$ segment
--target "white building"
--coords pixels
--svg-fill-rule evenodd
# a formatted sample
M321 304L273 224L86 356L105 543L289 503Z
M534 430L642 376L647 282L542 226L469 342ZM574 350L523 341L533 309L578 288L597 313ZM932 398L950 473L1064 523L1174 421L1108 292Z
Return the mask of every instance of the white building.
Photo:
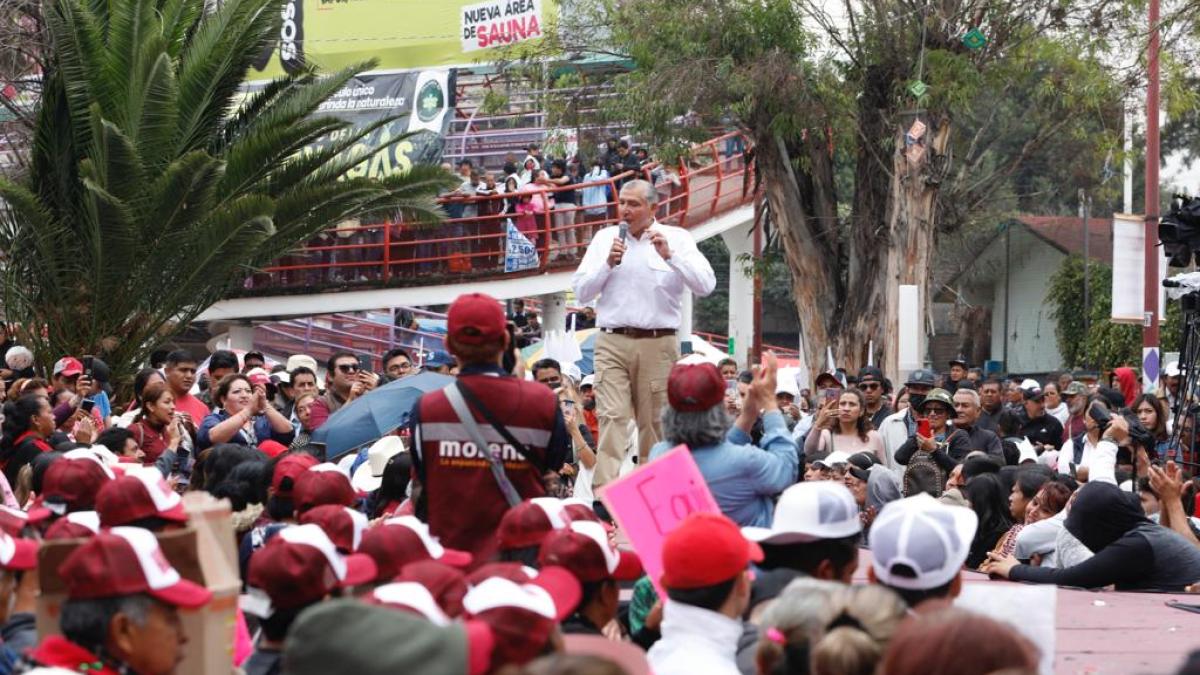
M977 344L976 353L988 351L987 360L1001 362L1001 369L1011 373L1045 373L1064 367L1059 351L1055 331L1057 322L1051 315L1053 308L1045 302L1051 279L1069 254L1084 254L1084 231L1081 219L1073 217L1019 216L1000 226L975 260L935 295L935 301L956 303L986 311L974 313L981 318L974 328L964 329L963 344ZM1112 265L1112 226L1109 218L1091 218L1089 222L1088 253L1091 260ZM990 331L990 336L980 335L981 331ZM990 322L985 316L990 307Z

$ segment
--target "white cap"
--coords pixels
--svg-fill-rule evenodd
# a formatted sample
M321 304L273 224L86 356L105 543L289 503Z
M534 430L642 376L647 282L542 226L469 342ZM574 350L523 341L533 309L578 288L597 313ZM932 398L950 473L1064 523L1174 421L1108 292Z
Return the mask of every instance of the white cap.
M871 526L870 539L873 570L877 579L885 585L912 590L930 590L949 583L958 573L966 559L978 525L978 517L972 509L944 505L925 493L887 503Z
M289 373L299 367L305 367L316 373L318 368L316 358L305 354L297 354L289 357L286 363L286 368Z
M1181 369L1178 361L1172 361L1165 366L1164 373L1165 377L1176 377L1181 375Z
M815 465L818 464L828 467L832 467L838 464L844 464L848 462L850 455L849 453L842 451L835 450L822 458L814 459L811 463Z
M581 387L588 386L594 386L595 376L594 374L588 374L582 378L580 385Z
M380 488L384 469L391 458L405 451L404 443L400 437L394 435L390 435L382 438L374 443L368 451L367 461L360 465L355 471L351 481L353 487L359 492L372 492Z
M775 510L772 526L768 528L756 527L742 527L743 535L750 541L772 544L784 544L846 538L860 533L862 528L857 505L850 491L841 483L830 481L805 481L787 488L780 497Z

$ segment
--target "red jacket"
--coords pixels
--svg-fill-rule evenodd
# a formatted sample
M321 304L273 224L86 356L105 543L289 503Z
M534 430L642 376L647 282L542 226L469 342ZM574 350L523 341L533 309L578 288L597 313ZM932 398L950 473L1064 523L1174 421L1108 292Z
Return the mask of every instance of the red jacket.
M491 471L489 461L477 454L475 446L441 390L423 394L414 412L414 469L423 488L424 512L432 533L444 546L471 552L477 564L486 563L495 551L494 534L508 505ZM556 397L547 386L500 374L500 368L466 368L459 379L534 456L522 458L479 413L475 415L480 431L492 447L502 453L507 476L522 498L545 496L541 475L543 470L559 470L569 455L569 441Z
M118 671L105 664L93 653L59 635L53 635L45 638L30 654L30 658L41 666L62 668L75 672L83 672L100 675L119 675Z

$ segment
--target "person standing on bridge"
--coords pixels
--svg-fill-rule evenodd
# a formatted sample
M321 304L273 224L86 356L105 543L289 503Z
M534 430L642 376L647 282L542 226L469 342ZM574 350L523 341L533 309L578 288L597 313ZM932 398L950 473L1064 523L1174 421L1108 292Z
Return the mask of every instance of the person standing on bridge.
M596 302L598 334L594 348L596 412L600 428L594 486L599 487L616 478L630 440L629 421L636 418L640 461L644 463L652 446L662 439L661 412L667 401L667 378L679 354L677 331L681 322L681 301L686 291L705 297L714 290L716 282L714 271L686 230L657 222L654 217L658 194L650 182L632 179L621 188L618 203L620 219L627 228L627 236L621 237L623 226L608 226L594 236L572 282L580 304Z

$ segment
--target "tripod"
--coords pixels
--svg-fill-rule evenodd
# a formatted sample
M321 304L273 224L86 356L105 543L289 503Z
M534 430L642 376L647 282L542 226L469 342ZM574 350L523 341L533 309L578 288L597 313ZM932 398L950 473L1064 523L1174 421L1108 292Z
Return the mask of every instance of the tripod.
M1197 423L1200 416L1200 291L1194 291L1180 297L1183 314L1183 339L1179 362L1182 379L1179 390L1171 409L1173 417L1172 446L1179 448L1180 456L1176 461L1194 474L1200 466L1195 457ZM1189 427L1186 447L1182 442L1185 425Z

